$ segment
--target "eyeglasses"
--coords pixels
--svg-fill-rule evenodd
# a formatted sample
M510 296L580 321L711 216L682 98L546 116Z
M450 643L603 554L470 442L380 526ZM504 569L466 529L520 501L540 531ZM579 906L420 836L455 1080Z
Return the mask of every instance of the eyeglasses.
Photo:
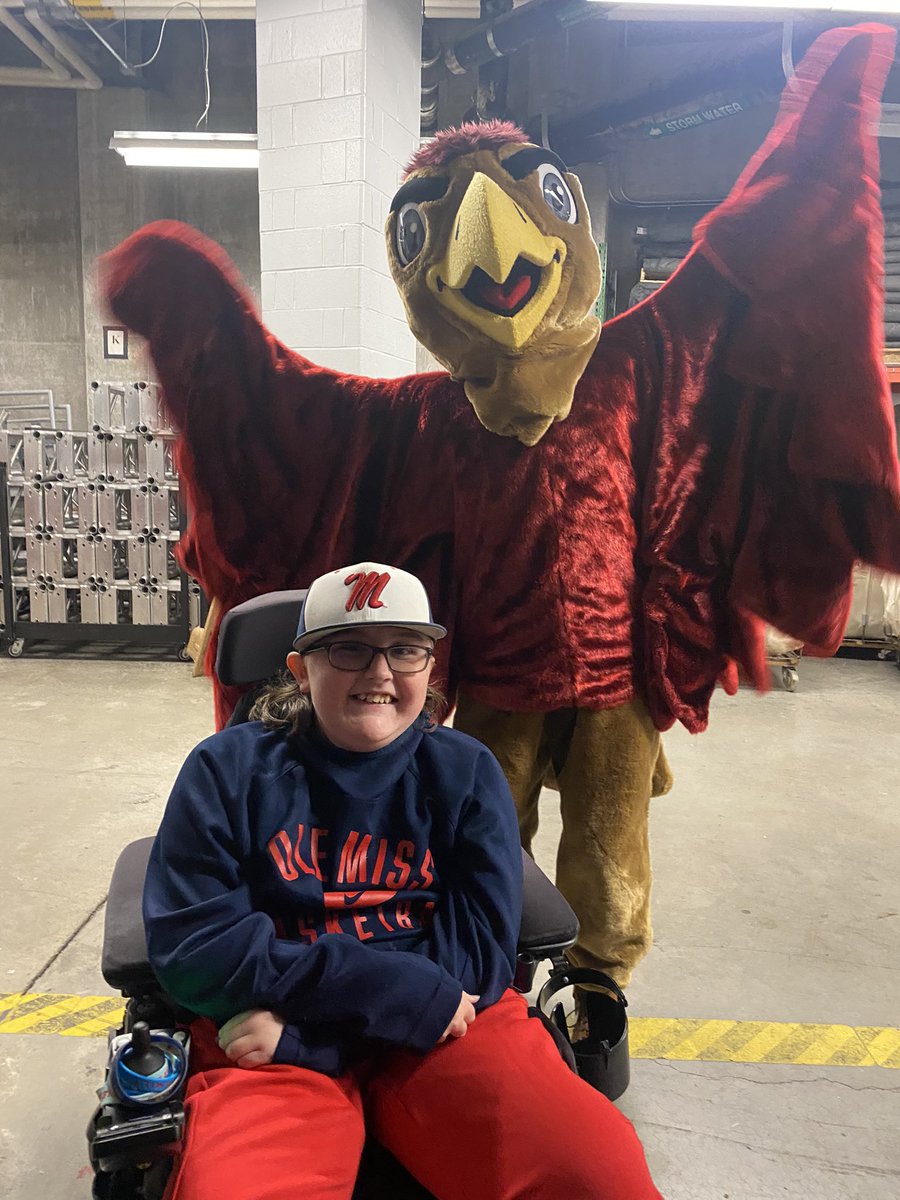
M392 645L384 648L356 642L333 642L326 645L315 646L302 652L303 656L318 652L326 652L330 666L342 671L355 672L367 670L379 654L384 655L388 667L393 673L408 674L420 673L425 670L433 653L432 649L419 645Z

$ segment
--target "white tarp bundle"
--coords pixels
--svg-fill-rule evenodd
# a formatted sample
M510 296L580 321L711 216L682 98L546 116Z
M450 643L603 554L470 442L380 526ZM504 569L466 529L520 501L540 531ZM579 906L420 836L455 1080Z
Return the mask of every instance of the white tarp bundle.
M844 635L847 640L869 640L879 642L889 639L900 639L900 577L858 563L853 574L853 595L849 620ZM795 655L802 647L802 643L768 625L765 634L766 653L769 658L778 659Z
M858 564L854 569L853 596L849 621L844 635L846 639L882 641L887 638L900 637L900 576L890 575L874 568Z
M792 637L783 633L771 626L767 626L765 633L765 646L767 657L772 658L781 658L796 655L802 648L803 643Z
M884 614L885 632L887 636L900 639L900 576L894 575L884 575L883 585L885 604Z

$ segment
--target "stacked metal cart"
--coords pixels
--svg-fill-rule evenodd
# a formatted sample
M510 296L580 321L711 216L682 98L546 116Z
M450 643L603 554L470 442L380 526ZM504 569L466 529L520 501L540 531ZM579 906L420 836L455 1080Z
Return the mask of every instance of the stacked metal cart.
M0 530L2 558L3 640L7 654L18 658L30 641L172 646L184 657L191 627L202 622L202 596L180 568L174 554L183 524L174 454L175 433L168 427L155 385L141 382L132 384L94 383L89 396L89 429L83 432L35 427L0 431Z

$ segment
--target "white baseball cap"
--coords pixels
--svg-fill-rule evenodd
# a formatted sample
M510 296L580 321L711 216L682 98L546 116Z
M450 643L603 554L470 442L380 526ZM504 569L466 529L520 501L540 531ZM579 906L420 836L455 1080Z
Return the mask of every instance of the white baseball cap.
M423 585L414 575L393 566L371 562L363 562L333 571L316 579L310 586L302 607L297 634L293 644L295 650L300 651L332 632L385 625L420 631L435 639L444 638L447 629L433 621L429 601Z

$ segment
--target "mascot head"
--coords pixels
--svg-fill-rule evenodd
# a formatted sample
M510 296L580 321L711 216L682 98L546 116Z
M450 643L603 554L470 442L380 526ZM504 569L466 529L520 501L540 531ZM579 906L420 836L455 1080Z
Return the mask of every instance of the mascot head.
M414 156L392 204L386 228L391 273L402 295L412 332L463 386L482 424L491 431L534 446L553 422L567 417L575 388L596 344L601 326L592 311L600 288L600 264L580 183L553 153L530 143L523 132L509 123L496 121L443 131Z

